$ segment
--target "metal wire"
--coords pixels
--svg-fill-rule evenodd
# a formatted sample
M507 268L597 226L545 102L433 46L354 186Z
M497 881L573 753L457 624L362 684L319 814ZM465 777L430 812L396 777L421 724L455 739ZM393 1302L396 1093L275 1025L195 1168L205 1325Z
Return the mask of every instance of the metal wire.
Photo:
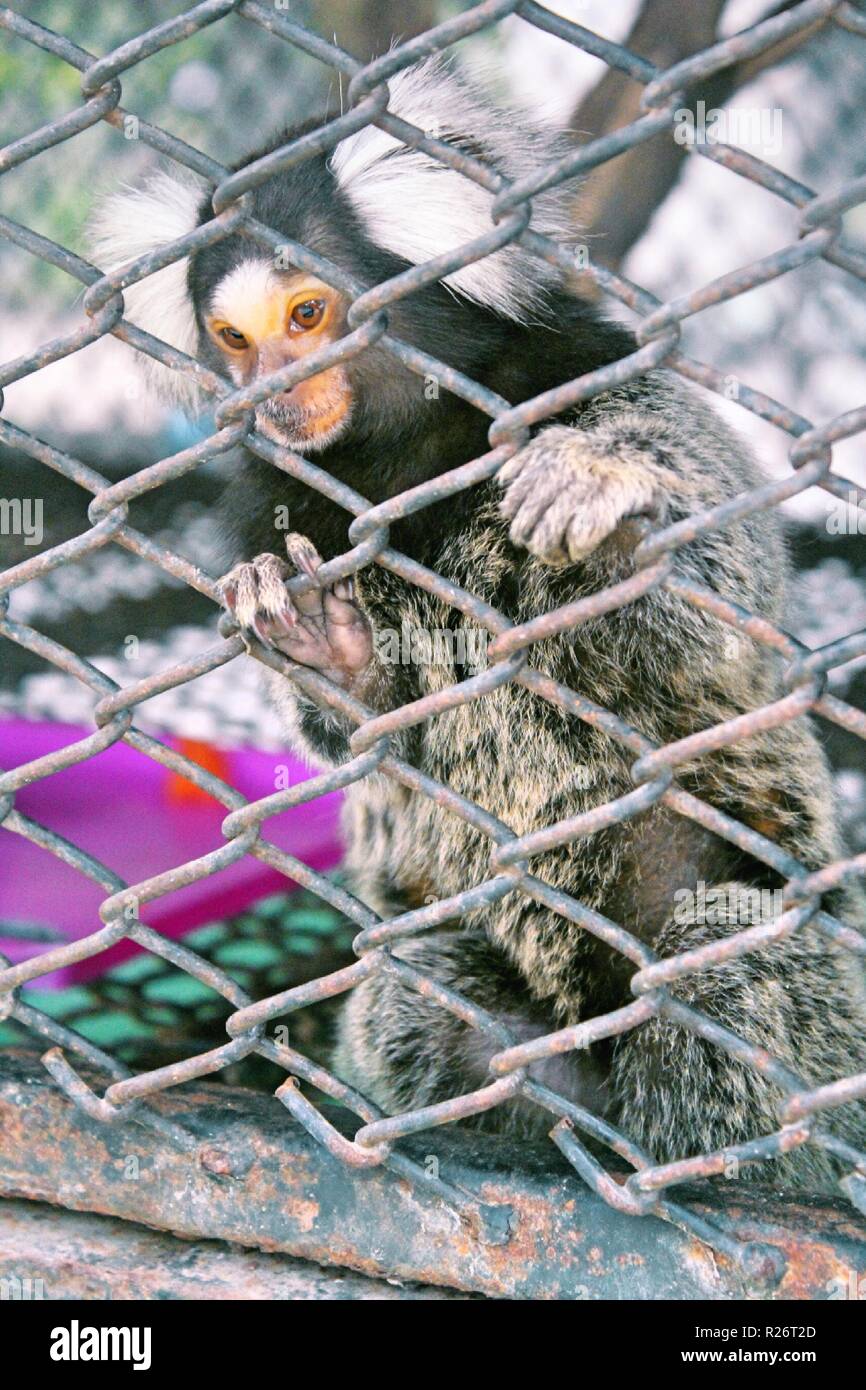
M109 333L190 379L216 402L215 434L114 484L73 457L3 420L0 439L92 492L89 530L0 574L0 632L94 691L93 734L0 776L0 822L102 886L101 930L0 971L0 1017L11 1015L51 1045L43 1063L74 1105L106 1124L132 1116L183 1145L185 1134L146 1106L150 1096L257 1052L289 1073L276 1093L290 1114L336 1158L355 1169L389 1165L485 1228L485 1216L464 1193L431 1175L394 1146L405 1136L523 1098L551 1113L553 1141L595 1192L621 1213L662 1216L708 1241L754 1275L767 1265L768 1251L739 1243L667 1195L680 1182L720 1172L726 1160L767 1161L803 1143L828 1148L852 1170L841 1186L866 1212L866 1156L821 1129L821 1113L866 1094L866 1073L814 1086L668 992L670 983L784 937L807 921L862 959L866 937L821 909L821 893L866 869L864 853L812 873L765 837L679 788L676 769L694 757L811 712L866 740L866 714L825 691L827 671L866 650L866 632L811 652L779 627L680 577L674 561L681 545L815 486L862 507L866 494L831 470L831 445L866 428L866 405L818 426L760 392L740 386L738 404L791 435L791 475L644 536L632 578L519 626L388 544L390 523L491 476L525 442L530 426L662 364L724 396L724 374L680 351L681 325L689 316L820 258L866 281L866 257L841 243L841 213L866 198L862 176L822 196L753 156L723 143L697 145L697 151L793 205L797 235L790 245L666 304L609 270L590 264L585 271L598 288L641 316L634 353L517 406L392 335L387 309L421 287L512 242L567 270L574 254L528 228L533 194L594 168L671 126L685 87L826 20L866 38L865 16L844 0L806 0L665 70L529 0L485 0L366 65L260 0L207 0L99 58L8 8L0 8L0 26L81 72L81 104L0 151L3 172L103 121L123 130L120 76L150 56L232 13L349 77L345 113L233 173L159 127L139 121L139 139L209 182L216 217L192 233L106 275L62 246L4 216L2 235L85 285L83 325L2 367L1 388ZM492 635L489 670L382 716L263 646L252 654L291 677L317 701L356 723L348 764L250 804L224 781L133 726L136 706L245 654L245 643L224 617L220 643L197 656L123 689L65 646L8 617L9 594L19 585L110 544L124 547L219 603L217 579L128 525L129 502L240 444L336 502L348 513L350 549L322 569L328 583L374 562L462 611ZM410 65L512 15L599 58L644 86L640 117L515 183L388 112L388 79ZM747 714L665 746L528 665L534 642L663 587L782 655L787 663L784 696ZM495 193L489 233L372 288L252 218L248 194L267 178L325 150L372 123ZM784 913L772 923L661 961L628 930L532 875L526 862L541 849L573 842L638 814L657 801L746 851L785 877ZM378 505L256 432L253 406L334 360L354 357L372 344L488 414L490 453ZM152 272L239 229L266 248L280 247L351 300L348 336L252 388L231 391L224 379L123 319L123 290ZM632 793L569 820L520 837L482 808L393 755L390 735L512 681L608 734L634 753ZM668 1018L771 1077L784 1095L777 1131L721 1152L659 1165L616 1128L531 1079L530 1064L633 1029L657 1014ZM517 890L607 942L634 964L632 1004L516 1046L504 1023L390 953L393 944ZM490 838L490 877L445 900L383 921L351 895L263 838L268 817L364 778L375 771L437 801ZM351 989L376 971L393 974L487 1036L496 1047L486 1085L438 1104L387 1118L324 1068L266 1036L268 1021ZM254 1003L224 972L141 922L141 906L232 864L247 854L256 857L325 899L358 925L355 965ZM16 791L96 754L121 739L188 780L226 806L225 842L203 857L128 885L98 860L15 809ZM39 976L102 952L123 938L130 939L220 993L233 1007L223 1046L155 1070L129 1076L108 1054L18 999L17 990ZM348 1139L299 1091L298 1078L348 1106L363 1124ZM591 1136L634 1167L625 1183L614 1179L577 1135ZM100 1069L111 1079L101 1096L75 1071L69 1053Z

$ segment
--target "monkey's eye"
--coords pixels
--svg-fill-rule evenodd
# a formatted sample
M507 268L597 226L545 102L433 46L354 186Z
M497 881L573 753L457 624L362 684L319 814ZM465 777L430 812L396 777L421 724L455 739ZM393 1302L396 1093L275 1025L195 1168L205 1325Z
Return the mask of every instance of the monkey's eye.
M248 340L244 334L228 325L218 330L218 335L224 344L231 349L237 351L245 350L248 346Z
M307 331L320 325L325 315L326 305L324 299L309 299L298 304L292 309L290 317L290 330L297 331Z

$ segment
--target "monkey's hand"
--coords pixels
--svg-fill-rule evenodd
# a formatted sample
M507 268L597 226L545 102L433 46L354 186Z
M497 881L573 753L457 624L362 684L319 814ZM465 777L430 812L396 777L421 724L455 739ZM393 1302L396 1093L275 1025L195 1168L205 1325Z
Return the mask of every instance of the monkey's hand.
M285 580L298 571L316 580L322 560L311 541L295 532L285 538L290 564L273 554L260 554L252 562L239 564L220 582L225 605L242 629L251 632L264 644L274 647L293 661L317 671L341 687L352 690L370 664L373 653L372 629L355 600L354 580L345 579L328 588L319 586L292 599L285 588Z
M510 540L553 567L581 561L632 518L645 517L661 520L665 511L666 471L640 448L613 445L611 440L580 429L555 424L539 434L500 469L498 479L505 489L500 506L503 517L510 522Z

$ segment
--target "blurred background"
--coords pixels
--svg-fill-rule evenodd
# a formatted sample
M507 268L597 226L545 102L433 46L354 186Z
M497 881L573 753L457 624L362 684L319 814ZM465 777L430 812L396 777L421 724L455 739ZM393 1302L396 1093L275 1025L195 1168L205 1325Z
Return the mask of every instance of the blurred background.
M575 191L574 215L594 259L619 270L662 299L680 295L796 240L796 214L786 203L707 159L696 157L665 134L600 167ZM687 321L684 350L820 424L866 401L866 286L821 260ZM122 74L123 106L224 163L231 162L284 123L341 105L338 75L251 23L232 15ZM770 116L737 126L733 141L820 192L864 172L862 113L866 104L866 42L821 21L802 45L781 44L706 81L688 94L689 104ZM10 614L76 651L124 685L202 650L215 635L217 615L210 602L126 551L111 546L14 591ZM7 388L4 418L117 480L208 433L207 420L192 424L147 396L129 348L111 336ZM580 144L637 117L641 88L581 51L514 18L455 46L454 53L497 98L525 107L537 121L565 127ZM86 256L86 221L98 196L124 183L134 185L160 161L151 149L102 122L6 174L0 185L0 212ZM811 647L866 627L866 546L854 512L815 489L785 506L796 569L788 626ZM255 749L277 766L282 746L276 722L261 694L255 662L242 660L146 703L136 723L195 749ZM788 5L746 0L551 0L547 7L665 66ZM82 324L81 286L59 271L0 240L0 360L6 361ZM465 8L448 0L292 0L290 16L364 60ZM226 465L209 465L132 503L130 522L216 576L228 563L213 513ZM79 104L79 75L71 66L0 30L0 144L14 141ZM5 641L0 670L0 719L92 726L93 692L21 648ZM21 0L13 8L98 56L188 6L163 0L120 0L112 5L81 5L74 0ZM21 453L0 447L0 498L43 498L45 548L86 530L89 494ZM823 728L851 847L866 849L866 747L839 728ZM731 402L714 400L751 440L768 474L786 476L789 438ZM831 688L862 708L866 700L866 658L832 673ZM836 446L834 469L866 485L862 440ZM36 553L20 536L1 535L4 568ZM866 207L845 216L845 241L864 250Z

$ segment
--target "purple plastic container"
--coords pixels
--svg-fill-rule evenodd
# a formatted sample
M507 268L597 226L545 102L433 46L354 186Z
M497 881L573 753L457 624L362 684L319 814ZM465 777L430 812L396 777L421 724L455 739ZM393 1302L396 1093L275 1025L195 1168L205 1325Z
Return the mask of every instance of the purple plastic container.
M220 829L227 809L122 741L81 763L48 776L16 792L15 807L19 813L62 836L132 884L213 851L226 843ZM3 935L3 922L22 922L58 932L70 942L102 928L98 910L106 891L50 852L0 825L0 950L13 961L25 960L55 946ZM264 895L296 888L294 882L248 855L229 867L142 907L141 919L168 937L179 937L199 925L242 911ZM252 801L315 775L307 766L287 756L248 749L222 750L165 736L163 741L204 764ZM338 825L341 793L331 793L270 818L263 829L263 836L319 872L335 866L343 855ZM0 720L0 769L9 770L83 739L94 731L70 725ZM36 988L61 987L95 977L140 949L124 941L106 952L32 981Z

